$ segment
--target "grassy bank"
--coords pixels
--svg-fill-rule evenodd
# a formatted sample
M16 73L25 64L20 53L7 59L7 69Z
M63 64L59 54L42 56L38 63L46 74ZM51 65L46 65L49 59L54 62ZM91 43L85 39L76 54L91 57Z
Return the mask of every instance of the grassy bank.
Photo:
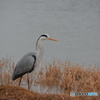
M70 62L62 62L57 60L53 61L54 62L50 64L46 64L44 68L44 65L38 74L34 73L34 70L30 75L29 77L31 90L35 92L32 92L26 89L25 89L18 87L19 79L15 80L17 81L12 81L11 78L14 68L14 62L10 59L6 58L8 59L2 59L0 62L0 99L4 98L4 100L99 100L100 96L100 70L98 70L96 66L89 66L86 68L85 69L82 65L78 65ZM99 96L95 97L91 97L79 96L81 97L76 96L72 98L71 96L70 98L70 93L71 91L80 92L98 92L99 94ZM44 94L42 92L41 94L37 93L36 94L36 90L33 88L32 88L33 86L37 87L38 84L41 88L42 86L42 90L46 87L48 88ZM24 88L24 84L27 84L27 76L26 74L23 78L23 81L25 83L20 86ZM56 88L56 92L55 94L51 94L53 93L49 91L54 89L55 87ZM7 97L10 99L5 99ZM56 93L60 92L59 93L59 94ZM19 99L16 99L17 98Z
M12 86L6 85L0 85L0 100L99 100L100 98L98 97L88 97L84 96L83 98L83 96L77 97L78 96L74 97L71 97L67 95L55 94L42 94L36 93L32 91L30 91L26 89L19 87Z

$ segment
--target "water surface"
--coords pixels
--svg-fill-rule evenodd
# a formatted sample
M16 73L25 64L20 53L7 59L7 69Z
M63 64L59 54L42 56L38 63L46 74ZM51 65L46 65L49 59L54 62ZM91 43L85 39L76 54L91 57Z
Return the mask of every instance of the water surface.
M0 59L5 58L10 55L16 64L20 58L25 54L28 52L32 51L36 51L35 46L36 41L39 36L43 33L48 33L50 36L59 40L59 42L46 41L43 43L45 48L44 58L43 62L50 62L54 59L52 58L57 58L63 61L67 61L70 60L70 61L78 63L83 64L85 63L86 65L91 64L95 65L94 64L96 63L98 67L100 64L100 0L0 0Z

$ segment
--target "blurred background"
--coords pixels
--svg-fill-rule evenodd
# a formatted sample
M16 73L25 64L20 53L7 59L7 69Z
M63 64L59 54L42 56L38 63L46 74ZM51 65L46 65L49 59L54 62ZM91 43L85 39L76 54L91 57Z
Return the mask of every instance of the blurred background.
M71 61L80 64L84 64L84 66L88 65L89 64L100 66L100 0L0 0L0 59L8 57L10 57L14 60L15 64L16 64L23 55L27 53L32 51L36 52L36 43L37 39L41 34L46 33L51 37L59 40L59 42L48 41L44 41L44 50L45 48L43 62L51 62L56 58L62 61Z

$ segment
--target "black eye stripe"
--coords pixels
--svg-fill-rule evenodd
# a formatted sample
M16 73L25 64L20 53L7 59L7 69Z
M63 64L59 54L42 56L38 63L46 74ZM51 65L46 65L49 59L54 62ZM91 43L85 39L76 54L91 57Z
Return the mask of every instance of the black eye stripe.
M46 37L47 38L49 36L45 35L41 35L40 37Z

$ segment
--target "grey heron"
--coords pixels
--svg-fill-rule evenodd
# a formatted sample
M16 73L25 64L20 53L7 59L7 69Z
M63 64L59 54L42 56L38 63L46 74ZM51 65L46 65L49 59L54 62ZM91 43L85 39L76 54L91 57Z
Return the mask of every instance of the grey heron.
M24 74L29 73L33 71L36 67L40 65L43 55L44 49L42 45L42 41L45 40L49 40L58 41L58 40L51 38L50 38L48 34L44 34L42 35L37 39L36 46L37 54L34 52L27 53L27 54L22 57L16 65L12 76L12 80L15 80L20 77L19 85L20 87L21 80L23 75L26 75ZM29 83L28 85L28 90L29 88Z

